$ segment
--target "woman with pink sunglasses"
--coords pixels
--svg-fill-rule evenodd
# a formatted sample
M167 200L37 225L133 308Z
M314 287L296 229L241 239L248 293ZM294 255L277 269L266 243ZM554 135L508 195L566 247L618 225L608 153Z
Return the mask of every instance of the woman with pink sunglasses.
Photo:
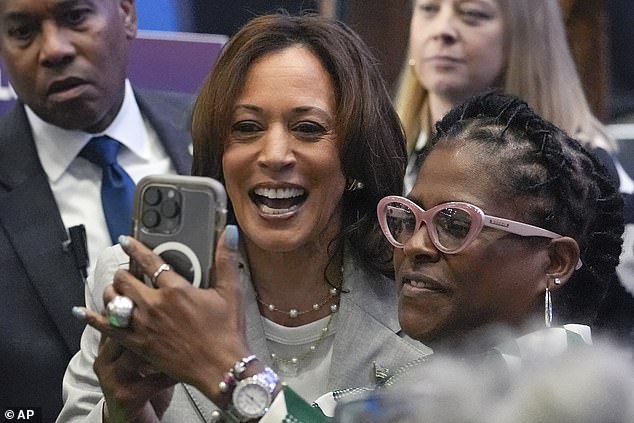
M516 404L516 414L503 420L488 420L482 415L492 403L477 403L479 393L469 392L470 383L436 386L423 376L435 374L439 356L457 356L466 369L487 370L492 377L500 378L505 388L519 384L527 369L564 362L591 342L591 330L600 304L609 287L619 283L615 271L619 258L624 226L623 201L606 171L591 153L564 132L535 114L524 102L514 97L491 92L471 98L451 111L436 125L435 135L419 156L420 170L408 197L390 196L381 199L376 210L384 235L395 248L394 261L399 302L399 321L405 333L431 347L435 352L389 372L382 387L400 386L391 393L402 402L388 400L383 392L359 398L358 389L341 392L317 400L324 412L343 397L336 410L336 422L429 421L423 415L430 406L440 410L443 420L455 422L501 421L529 421ZM562 421L570 417L561 408L548 406L561 397L574 403L583 397L581 391L569 392L570 380L561 380L561 390L544 382L537 420L548 414L548 421ZM593 405L609 409L610 399L605 397ZM587 361L577 369L583 371L597 364ZM625 377L613 391L623 393ZM618 401L619 412L626 409L627 400ZM480 413L460 414L462 406ZM447 371L445 380L456 376ZM417 386L424 395L414 395Z
M573 3L554 0L482 0L474 1L452 0L412 0L408 50L397 89L395 104L406 133L408 158L404 193L409 193L418 174L417 154L433 135L435 122L441 119L443 115L472 95L494 88L523 99L541 116L573 136L594 153L609 170L615 184L620 185L625 202L626 224L634 223L634 197L627 193L632 180L616 158L616 145L604 126L592 113L577 71L566 35L565 20L559 3ZM624 239L627 244L619 270L622 283L612 287L600 309L596 329L614 336L627 336L634 322L634 302L631 265L632 242L628 235L633 225L628 225Z
M471 98L450 111L436 126L435 134L419 158L420 170L408 197L386 196L377 205L377 215L384 234L394 248L395 283L399 296L399 321L405 333L432 348L435 353L387 371L379 389L421 383L410 375L440 355L458 356L469 365L485 366L500 374L513 376L525 362L548 362L555 357L565 357L570 351L592 343L591 329L599 306L609 286L618 283L615 272L621 249L623 227L623 201L604 167L578 142L531 110L526 103L513 96L489 92ZM324 396L316 401L325 414L332 415L334 406L343 398L347 399L337 411L337 421L349 421L350 411L363 403L375 419L380 407L380 396L355 402L361 389L349 389Z
M623 201L605 169L592 154L564 132L536 114L519 98L492 92L470 98L450 111L436 126L435 134L419 157L420 170L408 197L386 196L377 205L377 215L384 234L393 247L397 290L399 294L399 321L405 333L432 348L435 353L388 372L380 387L411 387L426 383L415 377L440 355L458 356L464 363L491 370L513 384L515 373L527 362L547 364L557 357L561 360L573 350L592 343L591 329L599 306L609 286L619 283L615 271L621 249L621 237L624 228ZM359 401L359 389L351 389L320 398L317 402L326 414L331 414L334 403L346 397L336 411L337 421L370 421L349 419L369 412L373 421L383 421L377 415L393 416L378 394ZM450 401L444 405L447 419L460 404ZM426 421L419 415L406 414L401 408L400 417L418 418L404 421ZM455 390L456 398L467 398L466 393ZM452 421L478 421L470 414L469 419ZM416 399L404 397L412 404ZM442 409L442 401L434 404ZM432 393L426 400L434 401Z
M536 329L569 323L591 325L608 286L616 282L615 269L620 253L623 228L623 203L603 167L577 142L553 125L537 116L525 103L514 97L489 93L473 98L450 112L436 126L437 133L420 157L421 167L409 197L387 196L378 205L379 220L386 238L395 246L394 258L399 299L399 319L404 331L434 349L454 348L485 327L502 325L524 334Z

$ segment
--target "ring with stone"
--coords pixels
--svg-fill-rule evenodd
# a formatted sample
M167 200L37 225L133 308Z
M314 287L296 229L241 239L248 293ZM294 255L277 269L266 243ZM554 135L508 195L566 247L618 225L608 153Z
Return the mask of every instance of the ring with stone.
M109 321L112 326L120 328L128 328L132 315L132 312L135 306L133 302L129 297L121 295L117 295L106 305L107 315Z

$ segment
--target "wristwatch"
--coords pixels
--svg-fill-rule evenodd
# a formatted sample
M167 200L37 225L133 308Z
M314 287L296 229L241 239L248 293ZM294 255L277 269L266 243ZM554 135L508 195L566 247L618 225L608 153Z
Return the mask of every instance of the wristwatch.
M279 383L279 379L276 373L267 366L263 371L253 376L240 380L236 385L232 394L232 403L227 412L231 418L238 422L245 422L263 416L268 410L273 400L273 393Z

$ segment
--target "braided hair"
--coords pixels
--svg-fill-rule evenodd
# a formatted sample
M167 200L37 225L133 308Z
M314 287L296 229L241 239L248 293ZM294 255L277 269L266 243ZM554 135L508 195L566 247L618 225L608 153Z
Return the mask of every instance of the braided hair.
M618 283L615 270L619 260L624 229L623 200L606 170L589 151L563 131L534 113L525 102L515 97L494 90L471 98L448 113L436 126L436 133L418 159L423 161L436 146L453 143L477 145L481 153L499 158L495 171L491 173L503 195L523 202L526 222L575 239L579 246L583 266L574 272L570 280L556 292L557 318L561 322L593 323L598 308L610 284Z

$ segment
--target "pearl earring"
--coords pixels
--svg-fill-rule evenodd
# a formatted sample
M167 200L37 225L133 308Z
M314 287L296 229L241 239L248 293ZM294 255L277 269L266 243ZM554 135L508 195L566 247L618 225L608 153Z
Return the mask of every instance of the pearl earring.
M363 182L359 181L358 180L353 178L354 179L349 179L346 188L347 191L356 191L364 188L364 186Z

